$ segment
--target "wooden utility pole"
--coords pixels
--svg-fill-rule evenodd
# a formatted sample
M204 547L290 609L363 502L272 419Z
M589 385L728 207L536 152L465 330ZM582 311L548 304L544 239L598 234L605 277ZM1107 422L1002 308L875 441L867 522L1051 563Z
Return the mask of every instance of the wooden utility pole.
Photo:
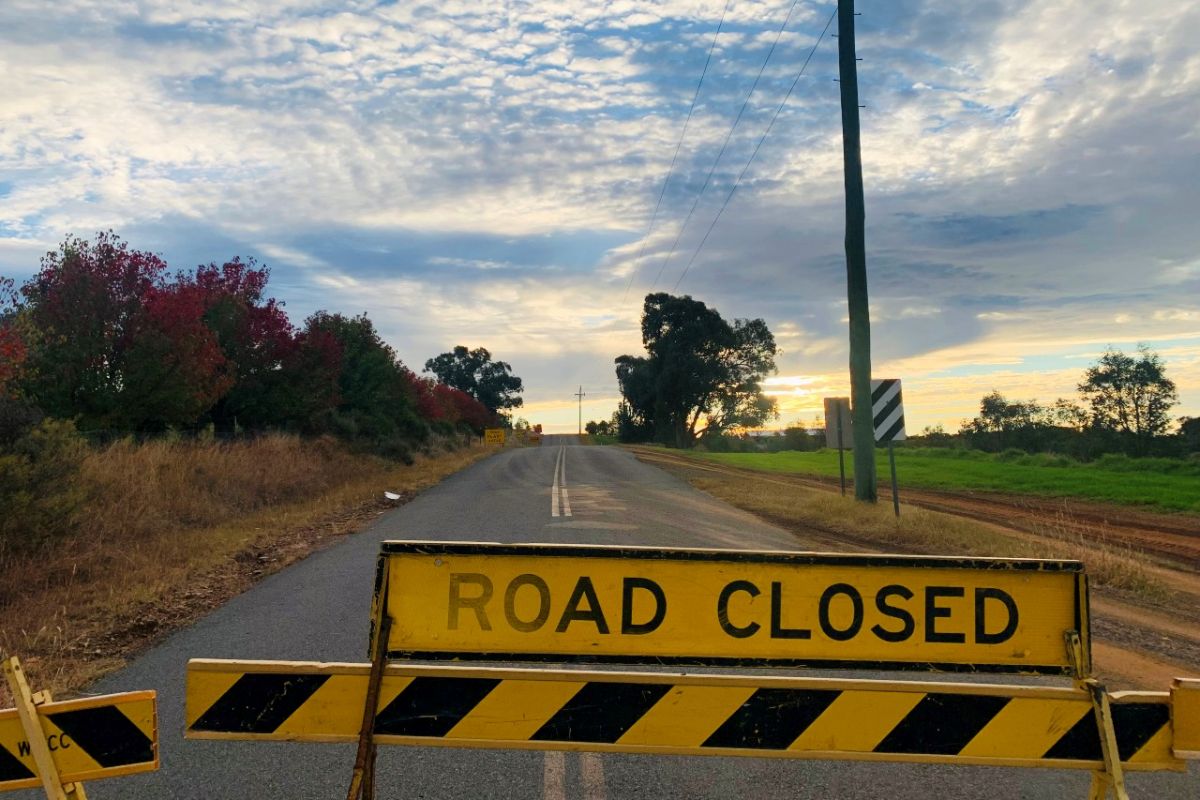
M579 390L575 395L579 401L579 427L578 432L581 436L583 432L582 423L582 399L587 395L583 392L581 384Z
M870 328L865 253L865 209L862 172L853 0L839 0L838 15L840 94L843 135L846 222L845 245L847 269L851 391L853 427L854 477L855 498L861 501L875 502L877 498L874 431L871 396Z

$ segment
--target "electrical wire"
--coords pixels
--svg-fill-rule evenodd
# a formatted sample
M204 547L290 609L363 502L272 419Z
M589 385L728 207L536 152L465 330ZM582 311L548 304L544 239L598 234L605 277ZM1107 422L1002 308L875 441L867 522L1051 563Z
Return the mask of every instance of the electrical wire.
M689 108L687 116L671 160L669 168L653 212L649 226L642 240L641 246L622 299L622 304L626 300L635 278L638 270L637 266L644 254L649 236L652 231L668 186L674 170L679 152L689 126L706 75L710 64L712 55L728 11L733 0L726 0L720 20L709 49L706 60Z
M698 192L689 212L679 229L669 252L662 264L651 288L656 286L675 251L682 235L694 214L729 143L748 105L786 27L799 1L793 0L788 12L775 37L759 71L723 142L699 192Z
M671 290L676 291L690 269L724 211L731 201L737 189L766 138L772 129L786 103L791 96L812 59L818 47L823 40L837 14L836 6L833 12L770 121L757 143L753 151L693 254Z

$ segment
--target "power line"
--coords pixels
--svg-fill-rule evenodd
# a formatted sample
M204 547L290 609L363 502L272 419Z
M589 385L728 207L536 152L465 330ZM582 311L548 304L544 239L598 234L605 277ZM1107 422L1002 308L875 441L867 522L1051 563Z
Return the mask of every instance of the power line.
M662 264L651 288L656 286L672 256L682 235L694 213L739 123L781 37L790 19L799 0L793 0L786 17L779 29L774 40L752 85L728 132L699 192L696 197L687 216L678 231L668 255Z
M733 196L779 116L781 112L808 66L821 42L824 38L837 14L836 5L834 10L792 83L757 143L753 151L693 254L673 287L672 292L676 290L690 269Z
M652 231L674 169L680 149L692 117L717 41L732 0L726 0L720 20L709 49L705 63L700 77L683 127L671 160L670 165L652 216L648 229L643 237L641 246L622 299L622 304L626 300L630 289L638 271L637 265L644 254L649 236Z

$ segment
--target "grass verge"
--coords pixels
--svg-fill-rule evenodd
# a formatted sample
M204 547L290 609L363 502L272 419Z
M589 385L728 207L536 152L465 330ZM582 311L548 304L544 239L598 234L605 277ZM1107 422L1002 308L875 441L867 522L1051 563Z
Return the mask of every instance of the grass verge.
M896 448L897 471L902 485L918 488L985 491L1053 497L1069 497L1143 507L1167 511L1200 512L1200 464L1178 459L1132 459L1121 456L1108 456L1091 463L1079 463L1063 457L1017 453L988 454L977 451L924 448ZM836 478L839 474L837 450L824 450L813 452L786 451L775 453L707 453L694 455L714 462L756 470ZM876 450L877 468L882 481L888 473L887 450ZM853 475L853 455L846 452L846 475Z
M36 686L67 694L121 665L129 655L194 620L260 580L342 536L354 532L392 505L381 498L385 488L408 498L493 452L483 446L418 456L410 466L352 452L334 440L303 441L284 435L230 444L185 442L119 443L86 455L79 478L87 499L74 532L34 551L0 557L0 652L20 655ZM0 686L0 702L7 688Z
M923 554L1078 559L1085 563L1094 585L1117 589L1150 601L1163 601L1171 592L1151 573L1149 560L1140 553L1122 545L1085 542L1066 528L1049 523L1037 536L1023 535L992 525L924 509L902 506L902 515L898 520L889 505L866 505L830 492L767 483L743 476L688 473L684 467L681 474L696 487L739 508L757 514L782 527L800 530L816 529L862 547Z

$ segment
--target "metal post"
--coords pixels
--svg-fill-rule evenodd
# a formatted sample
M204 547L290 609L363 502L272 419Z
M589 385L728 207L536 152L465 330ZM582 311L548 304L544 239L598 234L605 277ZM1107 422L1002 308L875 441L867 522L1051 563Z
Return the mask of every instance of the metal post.
M870 328L865 251L865 210L861 158L858 90L854 34L854 0L838 0L839 68L843 137L846 222L845 244L847 271L851 387L853 420L855 496L857 500L876 502L877 496L871 392Z
M841 406L837 405L837 439L839 459L840 488L843 498L846 493L846 484L844 458L843 417Z
M898 519L900 515L896 467L894 452L894 443L889 441L888 448L891 478L891 486L893 503L895 515Z

